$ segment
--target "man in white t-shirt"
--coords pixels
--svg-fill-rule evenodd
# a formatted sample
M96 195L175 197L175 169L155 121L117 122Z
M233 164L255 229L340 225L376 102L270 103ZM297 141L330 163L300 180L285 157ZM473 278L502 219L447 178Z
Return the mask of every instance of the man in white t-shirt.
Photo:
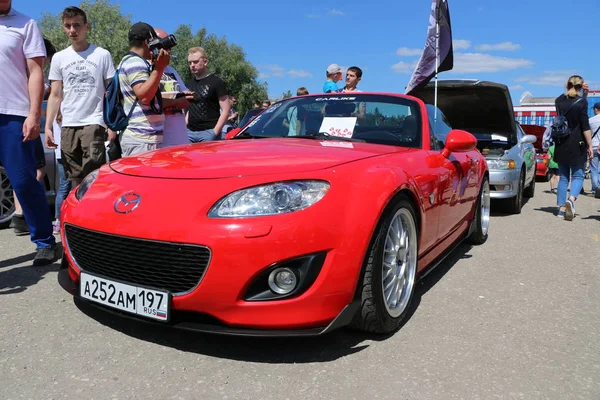
M46 54L43 38L35 21L12 8L12 1L0 1L0 163L5 170L16 194L19 198L30 233L31 240L36 244L37 252L33 262L33 266L50 264L57 260L59 254L52 231L51 217L43 186L36 179L35 141L40 135L40 126L41 106L44 90L42 65ZM6 204L11 194L0 190L0 202Z
M348 68L346 72L346 85L342 91L343 93L354 92L363 92L357 88L358 83L362 80L362 71L359 67L353 66ZM357 103L357 107L355 111L352 115L360 119L364 119L366 114L366 103L362 102Z
M49 78L51 82L51 92L48 102L46 125L46 144L48 148L56 148L52 132L52 124L60 107L62 111L61 148L63 164L67 178L77 185L88 174L106 163L106 155L105 142L107 138L112 141L116 138L116 134L110 130L107 131L103 116L103 102L105 90L115 71L111 55L107 50L89 43L86 35L90 28L85 11L71 5L62 12L63 29L71 42L71 46L55 54L51 64Z
M163 109L165 116L163 131L163 141L157 146L160 148L190 143L187 132L184 110L191 104L186 97L181 97L177 99L165 98L175 92L187 94L189 98L193 98L194 93L188 90L188 89L178 73L172 66L168 65L163 72L159 86L161 93L166 93L163 97ZM155 32L159 38L165 38L169 34L160 28L154 28Z

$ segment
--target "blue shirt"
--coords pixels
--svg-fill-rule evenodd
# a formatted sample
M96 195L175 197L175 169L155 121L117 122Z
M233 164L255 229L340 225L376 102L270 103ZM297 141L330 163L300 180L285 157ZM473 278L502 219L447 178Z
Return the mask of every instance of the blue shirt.
M327 80L323 87L323 92L326 93L336 93L340 92L340 91L336 83L330 80Z

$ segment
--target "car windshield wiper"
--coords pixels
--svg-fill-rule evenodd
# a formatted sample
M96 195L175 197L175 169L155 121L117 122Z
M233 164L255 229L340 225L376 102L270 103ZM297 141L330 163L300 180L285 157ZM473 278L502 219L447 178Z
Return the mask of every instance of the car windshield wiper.
M365 140L356 138L346 137L335 136L330 134L326 132L319 132L319 133L303 135L299 136L294 136L294 138L303 138L319 140L341 141L352 142L365 142Z

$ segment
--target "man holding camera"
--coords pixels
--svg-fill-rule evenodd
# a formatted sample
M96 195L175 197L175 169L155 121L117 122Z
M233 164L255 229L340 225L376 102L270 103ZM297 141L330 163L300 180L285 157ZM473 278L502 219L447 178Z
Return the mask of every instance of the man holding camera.
M137 154L156 149L162 141L163 135L163 127L165 118L160 100L159 87L162 75L170 60L170 54L162 48L154 58L148 44L150 40L157 37L156 33L150 25L142 22L138 22L131 26L128 36L131 51L125 55L119 66L119 75L120 87L124 100L123 108L127 114L133 109L127 127L123 133L120 141L123 157ZM147 59L154 59L153 63L148 62Z
M187 105L186 96L176 99L162 99L160 91L161 80L170 61L170 49L177 44L173 35L161 39L152 26L143 22L138 22L131 26L128 36L131 51L125 55L119 67L119 76L120 86L124 99L123 107L127 113L133 108L129 123L122 135L120 143L123 157L134 155L159 148L163 140L165 117L164 108L171 108L183 104Z

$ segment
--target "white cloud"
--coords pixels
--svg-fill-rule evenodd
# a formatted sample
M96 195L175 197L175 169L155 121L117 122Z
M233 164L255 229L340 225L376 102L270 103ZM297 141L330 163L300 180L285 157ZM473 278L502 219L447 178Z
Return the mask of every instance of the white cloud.
M522 47L518 44L513 43L511 42L501 42L503 43L493 44L484 44L476 46L476 50L481 51L515 51L520 49Z
M321 18L321 15L319 14L309 14L305 16L308 18L313 19Z
M270 78L286 78L284 77L299 78L312 77L312 74L310 72L303 70L294 68L287 70L283 67L277 64L271 64L259 66L260 71L259 74L259 78L263 79Z
M396 54L399 56L419 56L423 53L423 49L411 49L406 47L402 47L397 50Z
M494 56L489 54L477 53L456 53L454 56L454 69L448 72L453 73L458 73L462 74L469 73L494 72L505 71L523 68L529 68L533 66L533 62L529 60Z
M418 62L419 61L416 61L411 63L403 62L405 61L401 61L391 66L391 68L395 73L406 74L412 74Z
M332 9L328 11L328 14L334 16L342 16L346 14L342 11L337 9Z
M312 75L310 72L302 70L294 69L290 69L287 73L290 77L297 78L312 77Z
M514 81L520 82L524 82L531 85L533 85L563 87L570 76L574 74L574 71L564 70L558 70L554 71L544 71L540 74L524 76L518 78Z
M467 40L453 40L453 49L456 50L465 50L470 48L471 46L471 41Z
M519 85L513 85L515 86L510 86L509 89L515 91L524 89L523 86Z
M283 77L285 74L285 69L280 66L276 64L269 64L271 65L266 65L262 67L263 71L260 72L260 76L263 78L274 77Z

